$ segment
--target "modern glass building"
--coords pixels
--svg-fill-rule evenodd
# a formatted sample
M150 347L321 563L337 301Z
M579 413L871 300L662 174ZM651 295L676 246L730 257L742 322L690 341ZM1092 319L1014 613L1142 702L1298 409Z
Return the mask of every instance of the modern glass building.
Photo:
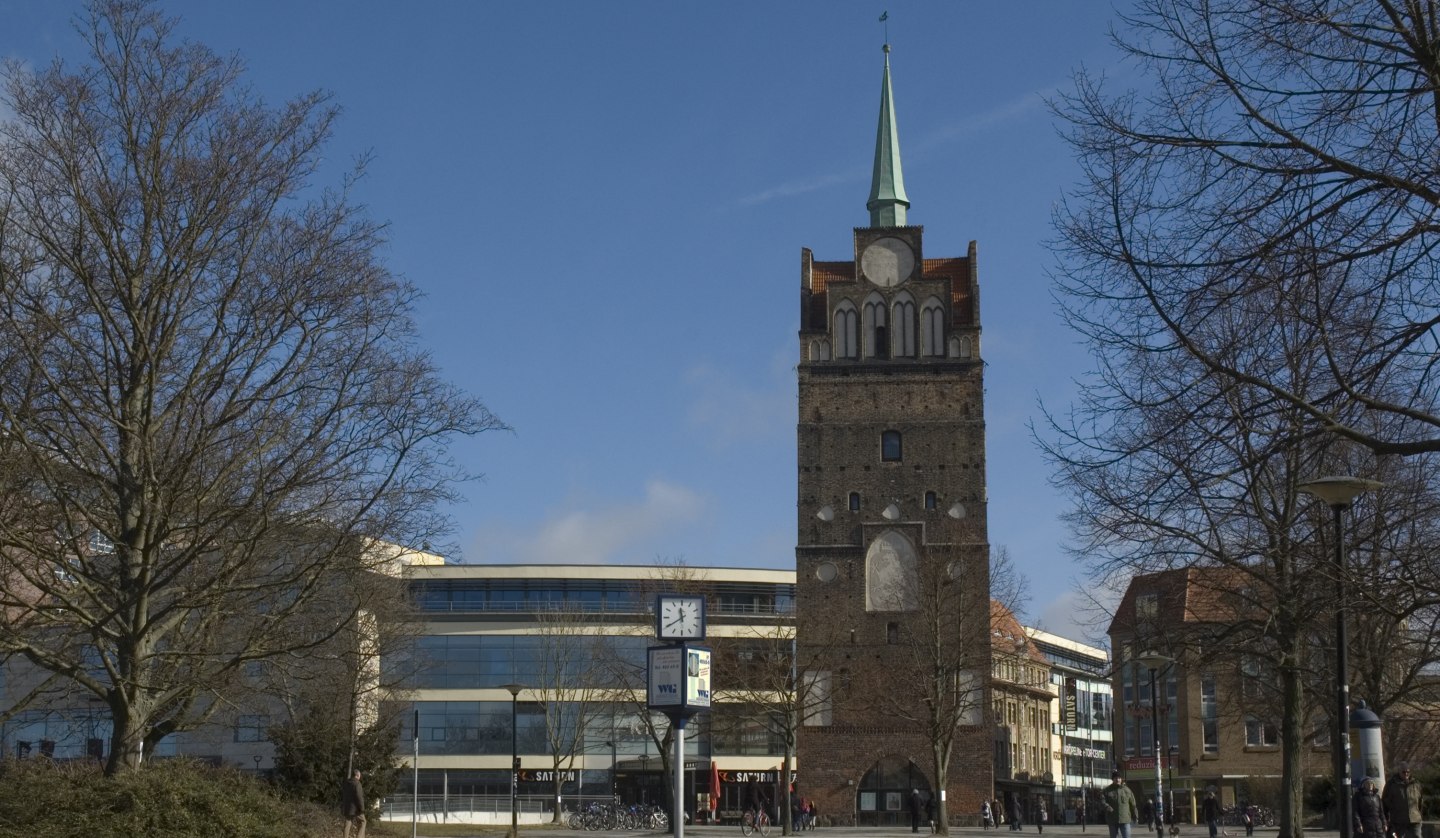
M1098 822L1103 816L1098 801L1098 791L1109 783L1114 760L1113 743L1113 707L1109 655L1107 650L1027 626L1025 632L1035 647L1051 666L1050 681L1058 697L1058 712L1052 720L1053 761L1058 770L1053 771L1055 800L1052 821L1077 822L1083 805L1090 822Z
M653 601L662 590L705 595L710 642L738 648L788 645L793 634L795 587L794 571L735 568L680 568L651 566L443 565L410 567L409 584L419 615L417 640L408 654L381 663L391 675L408 674L415 690L386 709L403 721L398 751L418 773L418 794L430 805L441 799L454 812L470 797L482 808L486 797L509 796L513 713L520 769L518 793L528 814L552 808L556 765L562 779L562 805L572 806L577 798L617 795L626 802L665 802L660 751L668 721L645 711L643 689L647 647L654 646ZM775 784L784 747L772 727L757 720L756 708L723 701L724 683L716 683L722 695L712 712L693 718L686 730L687 805L708 809L712 762L722 783L718 810L739 810L752 783ZM418 720L418 762L411 759Z

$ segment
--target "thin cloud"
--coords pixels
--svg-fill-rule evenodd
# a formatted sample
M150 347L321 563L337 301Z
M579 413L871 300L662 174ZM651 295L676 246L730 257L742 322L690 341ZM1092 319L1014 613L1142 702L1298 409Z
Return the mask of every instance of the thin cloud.
M788 182L739 199L738 203L742 206L753 206L769 202L773 200L798 196L837 185L857 181L857 176L853 173L848 175L834 174L820 176L809 179Z
M1044 606L1038 613L1035 623L1036 627L1064 637L1080 638L1093 645L1108 647L1107 629L1122 596L1123 592L1102 586L1090 586L1073 590L1062 595Z
M1045 98L1059 87L1055 86L1043 91L1032 91L992 109L918 138L911 150L918 155L932 151L936 147L946 145L960 138L1014 119L1024 117L1043 106ZM790 198L835 186L859 182L871 176L867 165L844 174L829 174L789 182L740 198L737 203L741 206L754 206L776 200ZM907 147L903 140L903 120L902 116L902 152Z
M691 489L659 479L653 479L646 484L643 497L626 502L612 503L586 509L568 509L552 513L532 537L514 539L510 545L489 541L480 552L488 561L540 564L609 564L633 559L637 555L650 555L643 548L657 537L685 528L700 517L704 504L703 498Z
M757 387L752 384L753 378L738 376L731 371L706 364L691 367L685 374L683 382L693 400L687 412L690 423L703 433L704 438L722 446L759 439L793 436L796 418L795 380L790 371L795 360L787 355L783 361L778 354L772 361L770 374Z
M1043 109L1046 98L1060 88L1053 86L1045 90L1027 92L1006 103L1001 104L982 113L972 115L922 136L913 148L917 154L926 153L960 139L1011 121L1028 117L1032 114Z

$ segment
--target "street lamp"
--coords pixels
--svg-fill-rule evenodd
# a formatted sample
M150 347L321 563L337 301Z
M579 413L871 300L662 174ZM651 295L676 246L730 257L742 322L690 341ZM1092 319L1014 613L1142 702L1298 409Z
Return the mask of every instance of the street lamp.
M1156 795L1155 809L1157 838L1164 838L1164 818L1165 808L1163 779L1159 706L1157 686L1157 672L1174 662L1172 658L1152 649L1139 656L1136 661L1148 669L1150 682L1152 729L1154 740Z
M511 826L508 834L509 838L518 838L518 815L517 804L518 774L520 763L518 752L518 695L525 686L518 684L508 684L503 686L512 696L512 758L510 792Z
M1339 838L1352 838L1351 790L1349 757L1348 660L1344 571L1345 565L1344 522L1343 514L1359 494L1381 488L1383 484L1377 481L1345 476L1327 476L1299 483L1298 490L1315 496L1332 509L1335 528L1335 551L1334 555L1336 595L1335 612L1337 703L1335 717L1336 732L1333 753Z

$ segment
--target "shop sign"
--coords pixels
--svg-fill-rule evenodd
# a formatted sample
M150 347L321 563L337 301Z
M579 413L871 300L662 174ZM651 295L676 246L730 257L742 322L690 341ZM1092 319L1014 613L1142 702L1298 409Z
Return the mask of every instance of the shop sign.
M554 782L556 772L552 770L532 770L520 770L517 775L519 782ZM574 782L577 778L577 772L573 770L560 771L562 782Z
M719 775L722 782L731 783L749 783L772 784L777 782L778 772L774 770L766 771L753 771L719 770Z

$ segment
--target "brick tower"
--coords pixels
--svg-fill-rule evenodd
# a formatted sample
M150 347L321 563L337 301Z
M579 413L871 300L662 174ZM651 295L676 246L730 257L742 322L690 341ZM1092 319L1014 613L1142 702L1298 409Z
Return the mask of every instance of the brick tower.
M992 786L992 742L988 726L989 588L983 387L975 243L964 257L925 258L922 227L908 225L887 47L868 227L854 229L853 259L815 262L810 249L802 249L799 387L797 536L798 658L812 700L799 734L800 795L816 800L822 817L861 824L908 823L912 789L934 799L937 819L943 798L951 824L973 823ZM937 784L937 745L950 740L945 788Z

